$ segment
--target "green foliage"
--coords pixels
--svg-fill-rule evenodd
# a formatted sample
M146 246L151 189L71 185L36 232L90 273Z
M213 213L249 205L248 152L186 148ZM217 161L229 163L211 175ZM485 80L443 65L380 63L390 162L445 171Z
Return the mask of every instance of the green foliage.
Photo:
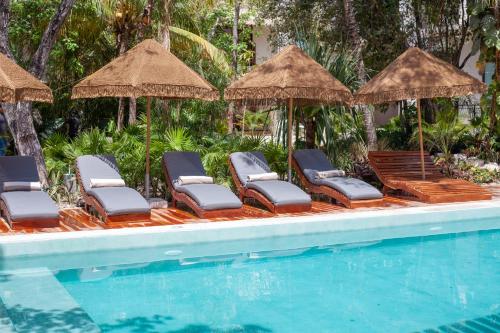
M328 157L338 166L346 170L352 170L354 162L365 160L366 150L364 136L364 128L361 114L356 113L356 110L340 105L335 106L308 106L294 108L294 119L304 122L308 119L312 119L315 123L316 128L315 135L315 143L324 149ZM295 27L296 44L315 60L329 71L336 78L353 91L359 87L359 81L357 75L357 68L358 60L355 55L339 44L331 45L322 41L316 33L310 31L306 32L304 27ZM280 112L280 121L277 141L286 144L287 128L286 112ZM300 145L304 138L300 136L300 132L298 130L297 145Z
M486 112L481 112L481 114L475 118L471 120L470 129L466 134L465 138L466 150L466 154L472 156L476 156L487 161L500 162L500 134L500 124L497 125L497 135L492 135L489 129L489 114Z
M482 43L488 48L500 50L500 30L497 29L496 24L497 24L494 12L494 6L497 5L495 0L478 0L469 9L471 16L470 23L474 41L477 46L476 51L479 49L479 44Z
M401 150L405 150L418 149L418 144L410 139L417 128L417 122L416 109L414 105L403 107L400 116L391 118L388 123L377 130L377 134L379 139L379 145L382 149Z
M455 178L463 179L480 184L496 182L500 181L500 172L492 170L492 171L482 168L476 167L472 165L468 164L463 161L455 162L447 161L442 158L438 158L435 162L447 176Z
M128 185L141 190L144 184L146 150L145 145L145 120L142 116L137 126L128 127L121 131L117 131L114 123L110 122L105 130L94 128L83 132L71 141L65 135L58 133L53 134L43 141L43 149L50 178L53 184L52 191L54 198L63 201L74 201L76 197L71 197L63 185L63 176L67 173L75 173L74 167L77 156L89 154L110 154L116 157L122 176ZM171 151L196 151L200 153L207 173L215 178L217 182L228 186L232 185L229 174L228 163L229 153L237 151L251 151L258 150L264 153L272 169L283 175L286 171L286 151L280 146L264 140L260 138L215 135L207 136L196 139L190 135L188 130L184 128L169 127L153 122L152 131L151 154L151 183L154 195L167 196L163 172L161 165L164 152Z
M424 144L429 151L436 151L443 153L446 160L451 160L452 156L453 150L460 143L464 136L467 127L458 120L458 114L449 101L440 100L440 104L446 108L437 113L437 119L435 123L431 124L423 122L422 127ZM418 128L414 133L412 138L413 142L418 142Z

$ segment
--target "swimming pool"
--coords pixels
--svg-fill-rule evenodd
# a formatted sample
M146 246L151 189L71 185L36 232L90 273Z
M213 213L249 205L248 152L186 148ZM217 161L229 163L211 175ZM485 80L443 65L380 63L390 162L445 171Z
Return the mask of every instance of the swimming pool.
M208 257L196 257L121 265L58 270L20 269L0 274L1 297L3 304L0 308L0 329L3 306L4 318L10 318L10 326L24 332L47 332L49 325L43 323L63 323L65 331L112 332L378 332L500 332L500 229L432 236L392 239L351 244L319 246L289 250L235 253ZM39 302L49 299L46 311L18 304Z

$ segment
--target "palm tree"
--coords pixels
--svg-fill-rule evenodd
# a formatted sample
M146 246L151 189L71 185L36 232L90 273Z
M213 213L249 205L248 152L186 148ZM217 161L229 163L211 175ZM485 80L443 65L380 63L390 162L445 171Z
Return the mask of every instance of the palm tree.
M365 42L360 36L358 23L356 18L352 0L343 0L344 8L344 14L352 51L356 54L359 60L358 67L358 78L361 83L366 83L366 70L363 59L362 54ZM368 106L361 106L367 137L368 150L377 150L377 140L372 111Z

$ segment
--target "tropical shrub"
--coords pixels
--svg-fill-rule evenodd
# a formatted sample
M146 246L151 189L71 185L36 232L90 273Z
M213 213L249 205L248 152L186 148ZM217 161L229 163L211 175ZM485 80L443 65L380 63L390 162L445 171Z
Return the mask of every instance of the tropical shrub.
M142 116L137 125L130 126L121 131L117 131L114 123L110 122L106 128L102 130L96 128L83 132L75 138L71 140L66 136L56 132L43 141L43 148L47 166L52 185L49 193L60 202L76 202L77 195L68 192L64 183L64 174L75 173L74 165L77 157L86 154L111 154L115 156L122 175L128 185L142 191L144 186L145 164L146 149L145 144L145 120ZM200 153L205 168L210 176L214 177L217 182L228 186L232 185L229 172L228 161L229 153L237 151L249 151L258 150L263 152L268 160L271 168L283 176L286 172L287 165L286 152L283 147L259 137L243 137L235 135L222 135L218 134L196 138L191 135L186 128L174 127L168 127L160 122L153 122L150 154L151 158L151 179L152 193L157 196L165 197L167 194L161 162L163 153L167 151L196 151Z

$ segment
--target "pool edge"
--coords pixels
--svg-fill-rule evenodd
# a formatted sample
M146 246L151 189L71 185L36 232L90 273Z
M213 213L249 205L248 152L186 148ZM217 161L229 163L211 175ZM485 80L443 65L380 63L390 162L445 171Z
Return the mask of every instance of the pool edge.
M481 212L481 218L500 218L500 200L452 204L380 210L357 211L299 217L277 217L265 219L252 219L215 223L196 223L179 225L148 227L38 234L0 236L0 257L6 258L11 257L64 254L92 251L101 251L200 243L245 240L260 238L293 236L310 234L363 231L384 228L408 227L442 223L449 221L450 226L457 222L475 218Z

